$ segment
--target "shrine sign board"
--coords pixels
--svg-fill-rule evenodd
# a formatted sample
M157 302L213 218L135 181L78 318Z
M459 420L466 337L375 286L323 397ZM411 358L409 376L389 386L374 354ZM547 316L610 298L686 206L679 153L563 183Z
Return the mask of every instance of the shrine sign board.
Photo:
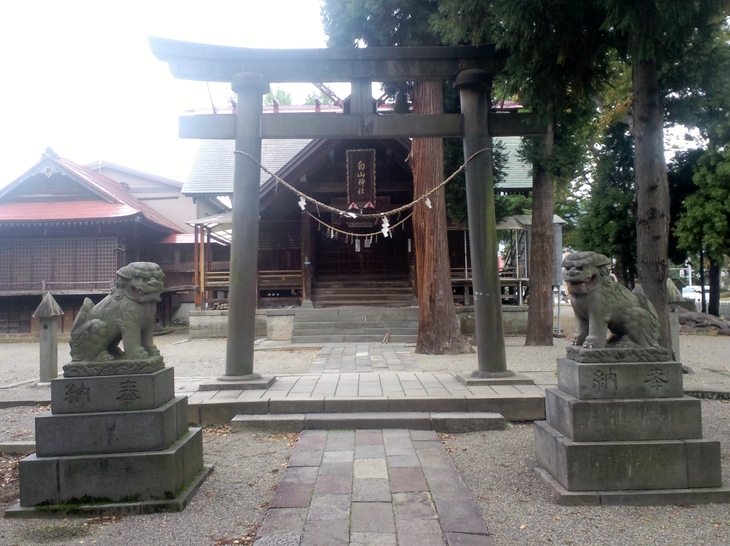
M376 202L376 187L375 183L376 171L376 155L374 149L359 149L355 150L347 150L346 155L347 188L348 202L348 208L356 208L360 209L371 208L375 208Z

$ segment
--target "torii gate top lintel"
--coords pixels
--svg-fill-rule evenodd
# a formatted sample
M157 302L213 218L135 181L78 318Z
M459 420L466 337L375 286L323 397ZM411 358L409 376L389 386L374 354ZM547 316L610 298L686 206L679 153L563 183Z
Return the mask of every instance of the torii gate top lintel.
M235 74L243 72L260 73L270 82L282 83L307 82L349 82L362 79L376 82L444 80L453 79L463 70L480 69L493 76L502 69L506 57L491 44L487 46L348 48L304 49L256 49L204 44L149 37L151 52L160 60L168 63L173 76L182 79L216 82L231 82Z

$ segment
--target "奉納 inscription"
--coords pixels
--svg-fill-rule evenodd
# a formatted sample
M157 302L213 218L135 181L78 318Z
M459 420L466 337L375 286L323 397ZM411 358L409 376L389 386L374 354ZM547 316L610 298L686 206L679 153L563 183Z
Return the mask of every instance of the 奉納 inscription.
M85 399L86 402L90 402L90 387L85 387L83 382L79 384L74 383L70 383L65 386L65 391L64 401L66 401L70 404L76 403Z
M651 389L658 390L663 387L670 381L667 378L663 369L659 367L656 367L651 369L647 375L647 377L644 381L648 384Z
M617 380L617 374L609 368L607 373L602 370L597 370L592 374L593 388L595 390L605 390L609 389L611 384L613 384L613 390L618 389Z
M140 399L140 395L139 395L136 381L132 380L126 380L121 383L117 399L124 403L125 405L129 405L135 400Z

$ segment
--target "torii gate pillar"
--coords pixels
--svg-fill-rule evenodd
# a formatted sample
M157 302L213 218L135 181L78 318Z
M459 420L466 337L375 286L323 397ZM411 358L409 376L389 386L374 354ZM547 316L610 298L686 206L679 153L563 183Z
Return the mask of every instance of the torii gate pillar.
M262 112L262 96L269 91L269 84L262 74L242 72L235 74L232 80L232 89L237 95L236 148L234 175L232 234L226 367L224 376L219 377L219 381L236 381L257 382L262 379L260 375L253 372L258 260L259 204L260 174L259 165L261 153L260 119ZM239 152L245 152L249 157Z
M471 376L482 379L514 376L514 372L507 370L502 318L498 258L498 244L495 213L492 148L492 138L489 131L489 113L491 105L492 76L483 70L473 69L459 73L454 85L459 91L464 127L463 145L465 160L469 160L465 167L469 233L477 339L478 370L472 372Z

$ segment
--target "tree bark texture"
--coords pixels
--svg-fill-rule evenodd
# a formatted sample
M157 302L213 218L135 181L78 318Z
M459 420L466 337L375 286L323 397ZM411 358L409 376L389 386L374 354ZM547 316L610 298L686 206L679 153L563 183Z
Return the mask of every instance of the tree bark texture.
M721 269L720 263L712 257L709 258L709 285L710 289L709 294L709 300L707 308L708 314L720 317L720 312L719 305L720 301Z
M637 264L639 283L658 313L660 329L660 345L672 351L669 324L668 292L666 282L668 275L668 242L670 215L669 208L669 191L663 143L663 112L660 99L656 61L643 61L632 64L633 92L633 129L635 145L635 187L637 203Z
M453 299L448 249L445 196L442 188L430 196L431 209L421 202L414 207L413 220L419 307L419 329L415 353L426 354L458 354L474 352L471 345L461 332L456 316ZM415 138L412 145L411 161L414 183L414 198L423 195L441 183L443 175L443 140L434 138ZM414 113L441 113L443 109L441 82L418 82L414 90Z
M553 346L553 305L552 286L554 255L554 232L553 223L554 201L554 189L551 173L542 165L536 164L534 169L532 199L532 224L529 260L529 297L527 330L525 346ZM554 125L549 121L544 139L544 155L549 158L554 144Z

